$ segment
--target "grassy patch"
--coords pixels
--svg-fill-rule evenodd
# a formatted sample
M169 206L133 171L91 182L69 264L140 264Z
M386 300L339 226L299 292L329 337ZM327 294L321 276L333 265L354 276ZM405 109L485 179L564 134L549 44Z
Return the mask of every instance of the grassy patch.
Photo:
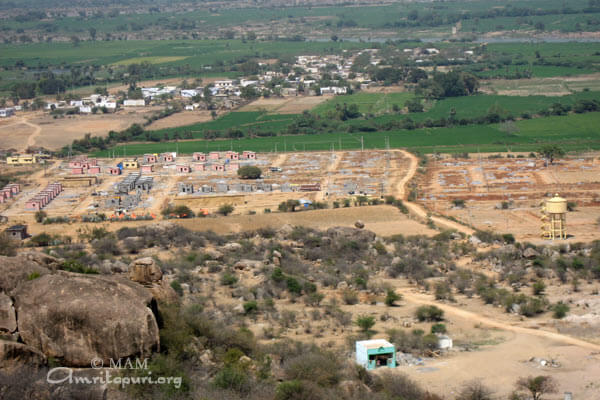
M123 60L117 62L112 65L124 65L126 66L132 64L137 64L145 62L152 64L161 64L166 63L183 60L188 57L182 56L158 56L154 57L136 57Z
M409 148L427 153L438 152L461 152L536 151L544 143L555 143L568 150L600 149L600 136L597 128L600 124L600 113L587 113L518 121L516 125L519 131L508 136L498 125L472 126L461 126L445 128L418 129L411 131L394 131L357 134L343 133L331 133L310 135L282 136L258 138L246 138L234 140L198 140L156 143L132 143L126 145L126 156L177 150L181 153L191 153L195 151L222 151L232 149L236 151L251 150L259 152L288 151L320 151L333 149L338 150L360 149L363 136L365 149L385 149L387 136L392 148ZM108 157L111 151L97 151L93 155ZM117 154L124 154L123 146L117 146Z

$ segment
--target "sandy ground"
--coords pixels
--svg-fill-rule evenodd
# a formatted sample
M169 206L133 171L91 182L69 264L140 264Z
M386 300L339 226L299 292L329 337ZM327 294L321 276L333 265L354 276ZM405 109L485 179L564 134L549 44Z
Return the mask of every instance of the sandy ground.
M309 110L329 99L325 96L295 96L291 97L274 98L276 97L258 99L243 107L238 111L266 111L270 113L285 114L296 114L301 113L306 110Z
M452 400L466 383L476 379L494 391L498 399L506 399L520 377L550 375L558 381L559 393L543 397L549 400L562 399L565 391L573 392L574 399L596 399L600 391L596 378L600 372L600 343L581 340L558 332L553 326L553 321L548 314L532 319L524 319L518 315L505 313L504 309L482 304L481 299L456 296L456 302L439 302L434 300L432 295L417 291L412 284L402 279L390 279L382 275L370 277L370 282L390 285L404 297L395 307L387 307L382 303L383 297L379 298L360 292L361 303L354 305L345 305L341 299L341 291L324 288L319 289L325 296L324 305L336 297L341 309L352 314L354 321L358 315L370 315L376 318L373 338L388 339L387 330L392 329L421 329L428 332L433 323L420 323L414 319L414 311L421 305L435 305L443 309L448 335L453 339L455 348L450 352L437 358L425 358L422 366L400 366L392 370L385 368L379 369L374 372L406 373L426 389ZM340 349L340 353L352 357L351 349L354 343L350 336L359 333L356 327L339 325L311 318L312 307L284 300L277 302L277 309L295 311L297 323L283 332L282 336ZM218 287L216 295L226 304L236 304L227 290ZM260 340L269 341L263 337L264 322L249 326ZM528 360L535 357L558 362L559 367L544 366ZM472 351L460 351L461 345L468 345Z
M22 151L31 146L40 146L52 150L57 150L66 145L70 144L75 139L81 139L88 133L102 136L113 130L117 131L125 129L135 123L144 123L144 115L149 115L161 108L151 107L140 109L125 109L116 113L89 115L74 115L55 119L45 112L29 112L21 113L17 116L1 121L0 126L0 146L5 149L12 148Z
M161 119L155 121L146 128L148 130L156 130L175 127L195 124L197 123L211 121L212 119L210 111L183 111Z
M445 229L450 229L470 235L474 232L474 230L463 225L450 220L442 216L432 215L428 215L427 211L417 203L406 201L406 185L415 175L417 169L418 163L417 157L410 153L403 150L400 151L410 159L410 165L404 178L398 182L396 189L396 197L403 199L406 206L409 210L411 214L416 216L422 220L429 218L437 225Z
M419 202L432 212L457 218L464 223L481 229L504 233L512 233L518 240L545 243L541 236L541 203L550 195L558 193L569 201L576 202L575 211L567 213L567 232L570 236L569 241L592 241L600 238L600 229L597 222L600 217L600 157L594 152L558 160L553 166L545 167L543 161L532 158L512 158L490 159L485 155L473 155L468 159L457 160L446 158L437 161L432 159L425 178L420 181ZM459 208L454 206L453 201L458 199L464 200L467 207ZM501 202L510 202L509 209L500 209Z
M584 75L559 77L510 80L487 80L481 82L481 92L501 95L524 96L534 95L557 96L569 95L575 91L581 91L585 88L592 90L600 90L600 74L590 74Z
M365 206L325 210L301 211L293 213L283 213L275 212L268 214L244 215L233 215L225 217L203 218L176 220L169 220L169 222L175 223L192 230L203 231L213 231L219 234L227 234L266 228L278 229L285 224L296 226L303 226L315 229L326 229L336 226L346 226L351 227L359 219L365 223L365 229L370 230L383 237L399 234L406 235L422 235L433 236L439 232L430 229L418 222L410 219L391 206ZM43 225L37 224L33 221L33 215L14 217L14 221L22 221L28 223L32 234L37 234L43 232L54 234L66 234L75 237L79 228L89 228L99 225L79 223ZM158 223L155 221L127 221L129 222L109 223L101 224L109 230L114 231L126 226L140 226Z

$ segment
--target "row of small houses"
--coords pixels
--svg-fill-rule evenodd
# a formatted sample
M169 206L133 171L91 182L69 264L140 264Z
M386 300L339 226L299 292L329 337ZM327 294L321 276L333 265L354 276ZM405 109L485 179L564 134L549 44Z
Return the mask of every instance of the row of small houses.
M0 203L4 203L4 202L18 194L20 191L20 185L18 184L10 183L6 185L5 185L1 191L0 189Z
M25 204L25 209L28 210L39 211L47 205L63 191L62 183L50 183L45 189L41 191L32 198L29 199Z
M175 161L176 153L169 153L155 154L145 154L143 157L144 164L152 164L160 162L171 162ZM224 160L256 160L256 153L252 151L243 151L241 155L237 152L232 151L228 151L224 153ZM212 161L221 159L221 153L217 152L211 152L207 154L200 152L194 152L191 158L195 161Z
M222 181L221 182L217 182L215 186L207 185L202 185L197 188L191 183L182 182L178 183L178 192L184 194L202 193L205 194L211 193L240 192L248 193L255 192L270 192L274 191L289 192L307 192L320 190L320 184L293 184L287 183L281 184L262 183L264 182L252 183L234 183L230 184L226 182Z
M177 173L185 173L211 171L219 172L232 171L237 171L240 167L239 163L232 162L232 163L227 162L225 163L213 163L209 164L203 163L195 163L191 165L185 164L178 164L175 167ZM75 167L71 168L71 175L94 174L101 174L101 166L91 166L86 169L82 167ZM148 164L138 165L137 161L134 162L136 163L130 162L123 168L130 169L140 169L141 173L155 173L154 164ZM122 169L118 167L105 167L104 172L109 175L122 175Z

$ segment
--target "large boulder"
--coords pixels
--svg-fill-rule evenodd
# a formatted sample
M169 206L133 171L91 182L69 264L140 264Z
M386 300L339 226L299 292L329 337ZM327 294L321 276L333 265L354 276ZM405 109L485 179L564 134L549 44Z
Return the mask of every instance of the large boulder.
M264 267L264 265L262 261L246 259L242 259L240 260L234 264L234 268L240 270L256 270L260 269Z
M375 233L367 230L348 227L333 227L326 230L327 235L334 240L344 239L367 243L372 242L376 237Z
M206 248L205 250L204 248L204 253L212 260L223 260L224 255L223 254L223 253L213 248Z
M128 273L131 280L142 284L151 284L154 282L159 282L162 278L162 271L153 258L149 257L137 259L130 264Z
M228 243L222 246L221 249L228 252L232 252L241 251L243 248L241 244L234 242L230 242L232 243Z
M159 303L163 303L174 304L179 302L179 297L175 291L167 281L163 279L159 282L154 283L147 288L151 293L153 298Z
M159 348L159 332L155 317L149 306L152 301L152 294L143 287L124 278L113 276L109 277L66 273L61 273L54 275L46 275L19 285L14 296L18 320L19 333L24 343L41 351L46 355L62 360L63 364L70 366L89 366L92 359L99 358L108 364L110 358L115 359L139 355L146 355Z
M524 258L535 258L539 256L540 254L534 249L530 247L528 247L528 248L524 250L523 255Z
M51 272L48 266L54 267L53 263L46 263L44 259L40 256L39 257L34 253L28 253L19 255L15 257L8 257L0 256L0 290L9 295L11 295L20 284L34 278L45 275ZM57 260L51 257L46 256L49 259Z
M14 333L17 329L17 324L15 312L11 298L4 294L5 293L0 293L0 332Z
M46 357L42 353L30 346L17 342L2 340L0 338L0 369L8 369L18 367L25 365L37 367L45 365L46 361Z

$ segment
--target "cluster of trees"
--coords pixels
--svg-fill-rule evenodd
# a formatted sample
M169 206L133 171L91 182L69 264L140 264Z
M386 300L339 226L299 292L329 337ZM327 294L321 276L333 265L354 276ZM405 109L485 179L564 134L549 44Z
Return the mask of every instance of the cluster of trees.
M416 92L428 98L442 99L448 97L455 97L471 95L476 93L479 87L479 81L477 77L467 72L451 71L447 73L435 73L432 78L425 80L420 80Z
M587 8L576 9L564 6L560 9L550 9L519 7L514 7L490 8L479 11L471 11L449 12L444 13L436 11L428 11L424 12L414 9L409 11L405 18L400 19L391 23L387 22L383 24L383 28L435 27L449 25L453 25L460 21L467 20L473 20L478 24L479 20L492 19L503 17L526 17L554 15L584 14L597 12L600 7L596 0L590 0ZM545 30L545 25L541 23L535 27L540 30Z

